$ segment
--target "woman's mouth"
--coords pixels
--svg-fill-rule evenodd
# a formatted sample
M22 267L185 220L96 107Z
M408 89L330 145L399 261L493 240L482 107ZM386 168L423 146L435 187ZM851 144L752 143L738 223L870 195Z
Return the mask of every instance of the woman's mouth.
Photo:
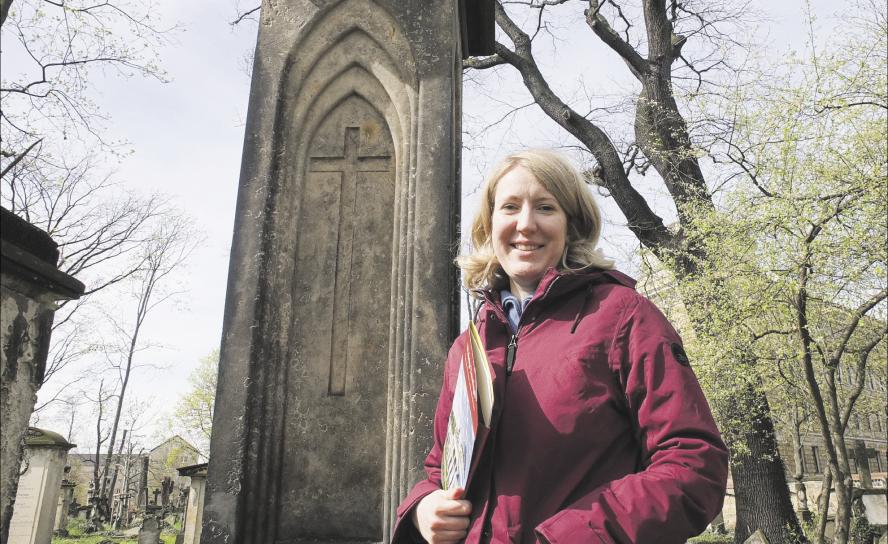
M540 244L522 243L512 243L511 246L516 249L522 251L533 251L539 249L544 246Z

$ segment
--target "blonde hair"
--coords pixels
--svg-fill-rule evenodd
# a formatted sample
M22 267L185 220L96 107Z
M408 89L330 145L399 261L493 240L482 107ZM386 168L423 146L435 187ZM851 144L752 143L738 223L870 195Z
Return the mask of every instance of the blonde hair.
M553 195L567 217L566 246L558 267L561 271L574 272L590 267L610 269L614 266L613 261L606 258L597 246L601 230L601 217L598 207L580 174L563 156L550 150L540 149L529 149L507 156L487 179L482 190L482 202L472 224L470 253L457 256L456 263L462 270L466 287L471 291L489 288L503 288L508 286L508 280L494 253L492 239L492 216L497 185L500 179L512 169L519 166L528 170L540 185Z

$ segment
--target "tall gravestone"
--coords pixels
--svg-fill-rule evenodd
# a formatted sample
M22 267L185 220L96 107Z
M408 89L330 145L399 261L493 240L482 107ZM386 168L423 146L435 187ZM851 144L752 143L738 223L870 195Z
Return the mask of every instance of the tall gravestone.
M388 539L397 504L418 477L431 437L430 423L440 383L440 365L458 326L457 272L452 264L458 241L461 58L468 42L479 54L492 37L492 4L451 0L292 0L263 3L250 99L231 261L201 542L218 543L380 542Z
M36 401L36 393L43 381L54 315L58 301L78 298L84 291L84 285L74 278L60 271L57 266L59 255L57 245L47 233L21 219L5 208L0 207L0 345L0 436L0 544L7 544L10 522L13 511L28 423Z

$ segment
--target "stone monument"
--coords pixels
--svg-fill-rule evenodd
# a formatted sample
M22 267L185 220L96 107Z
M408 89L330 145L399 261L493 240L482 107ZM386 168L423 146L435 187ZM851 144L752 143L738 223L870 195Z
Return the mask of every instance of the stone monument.
M492 3L450 0L293 0L264 3L255 58L231 259L204 514L203 544L388 541L397 504L422 473L445 353L458 328L458 273L452 262L458 245L461 61L464 53L489 54L493 36Z
M8 534L9 542L15 544L50 544L53 534L54 524L68 450L76 446L69 443L60 435L50 431L29 427L21 467L21 473Z
M179 475L190 477L190 482L187 495L182 534L182 544L196 544L200 542L203 517L203 510L207 469L207 463L177 468Z
M54 534L60 536L68 536L67 525L68 527L68 515L71 504L73 500L73 496L76 483L67 479L68 474L70 470L71 466L66 466L64 470L65 475L60 485L60 491L54 524Z
M3 348L0 352L0 484L0 544L6 544L17 486L25 436L36 399L36 392L42 383L48 351L52 324L57 301L78 298L84 291L83 284L57 269L58 253L57 244L43 231L23 220L4 208L0 208L0 318L0 338Z

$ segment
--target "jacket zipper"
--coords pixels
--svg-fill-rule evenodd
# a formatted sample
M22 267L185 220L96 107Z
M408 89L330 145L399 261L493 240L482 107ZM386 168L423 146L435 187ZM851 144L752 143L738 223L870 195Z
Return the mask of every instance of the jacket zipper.
M507 377L511 375L517 349L517 332L511 336L510 341L507 347L506 360L506 371Z
M526 314L526 309L525 309L518 321L516 332L511 335L509 343L507 346L506 357L506 373L507 377L511 375L515 360L518 344L518 333L522 324L523 319ZM540 298L545 298L559 278L555 277Z

